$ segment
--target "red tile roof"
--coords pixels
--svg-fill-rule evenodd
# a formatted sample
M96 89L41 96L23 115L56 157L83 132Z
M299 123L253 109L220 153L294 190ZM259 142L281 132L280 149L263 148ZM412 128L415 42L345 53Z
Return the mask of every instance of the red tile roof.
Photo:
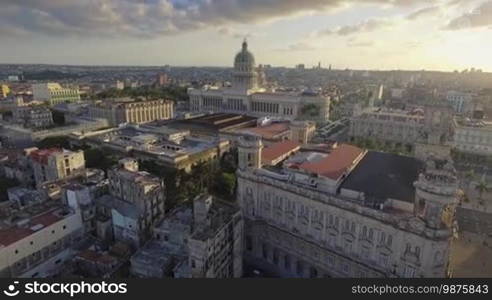
M35 217L31 219L26 227L13 227L2 229L0 229L0 245L7 246L25 238L34 233L35 231L30 228L39 224L43 225L43 228L51 225L63 219L63 218L56 215L51 211Z
M361 159L365 153L364 150L357 147L345 144L342 144L334 150L327 156L321 160L316 162L305 162L300 165L299 169L309 172L317 174L334 180L338 180L343 174L353 166L356 161Z
M1 229L0 232L0 245L4 246L8 246L32 234L34 232L28 228L19 228L15 227L13 228Z
M87 249L77 254L77 257L79 257L85 260L104 264L113 264L116 262L116 258L110 255L101 253L88 249Z
M62 152L63 150L59 148L50 148L48 149L42 149L31 152L30 157L36 161L42 164L47 164L48 158L51 154L56 153Z
M274 123L269 125L247 129L247 131L259 135L264 138L269 139L275 138L278 135L285 132L289 129L289 127L288 123L284 122L280 123Z
M290 152L298 150L300 147L300 143L288 140L285 141L273 144L266 148L262 150L262 160L267 161L272 161L283 155L284 155Z
M63 218L60 217L50 212L47 213L43 214L36 217L31 220L31 224L34 226L38 224L42 224L45 227L49 226L63 219Z

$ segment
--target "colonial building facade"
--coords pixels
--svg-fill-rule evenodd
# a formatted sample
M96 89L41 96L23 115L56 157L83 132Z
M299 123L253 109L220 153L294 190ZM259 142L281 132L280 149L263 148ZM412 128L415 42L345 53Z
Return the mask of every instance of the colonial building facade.
M51 149L43 149L35 150L30 153L30 157L36 183L38 187L44 183L74 176L79 174L85 170L85 162L83 150L73 151L57 148L53 148Z
M457 149L463 152L481 155L492 155L492 122L488 122L483 120L476 120L457 118L455 120L454 145Z
M157 120L161 120L172 119L174 114L174 109L173 102L169 100L161 100L135 101L108 101L94 104L89 107L89 114L91 118L99 118L106 119L111 126L117 126L122 123L136 123L138 124L151 122Z
M265 77L262 67L256 67L254 55L248 49L248 44L244 40L241 51L235 56L232 83L231 88L205 87L201 89L189 89L188 93L190 97L190 110L197 112L209 111L218 112L226 112L253 115L258 117L269 116L280 119L292 120L299 119L307 119L319 122L326 122L329 118L329 114L330 98L311 91L297 92L287 92L269 91L263 88Z
M259 138L250 137L242 140L239 146L239 161L237 198L245 219L245 259L247 263L284 277L447 277L449 270L449 256L452 237L455 206L457 202L457 182L454 169L449 161L431 155L424 164L412 158L376 152L370 152L348 145L342 145L324 157L322 153L302 151L274 167L262 165L263 144Z
M398 144L405 145L411 148L415 142L419 139L422 130L424 126L424 114L422 110L411 111L389 110L378 109L373 111L366 111L359 115L352 118L349 131L349 136L353 139L363 138L364 139L373 139Z
M34 100L38 100L45 101L51 105L68 102L76 102L80 101L80 93L78 88L66 88L57 83L41 83L39 84L33 84L32 86L33 96Z
M388 144L405 147L414 151L418 143L437 144L452 146L451 139L453 132L453 115L451 107L447 105L437 104L430 104L421 108L417 108L412 110L396 110L379 108L375 110L368 110L359 115L351 118L350 124L349 135L351 140L364 139L371 139Z
M23 107L18 107L12 110L13 118L14 122L20 124L25 127L32 128L44 128L49 127L53 125L53 120L52 113L50 109L46 107L34 107L27 106Z

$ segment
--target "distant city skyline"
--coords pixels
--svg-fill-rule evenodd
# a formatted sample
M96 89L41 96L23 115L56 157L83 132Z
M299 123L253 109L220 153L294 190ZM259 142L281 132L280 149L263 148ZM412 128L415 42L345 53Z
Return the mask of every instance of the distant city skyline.
M0 11L0 37L2 41L0 52L0 63L137 66L208 66L231 67L234 52L239 51L242 39L246 37L258 63L290 67L300 64L310 67L321 62L324 67L379 70L427 70L450 71L474 68L492 72L492 43L489 38L492 31L492 0L437 0L432 2L421 0L410 1L402 0L308 0L304 1L284 0L258 1L234 0L229 1L209 0L134 0L116 1L112 0L78 1L23 1L5 0Z

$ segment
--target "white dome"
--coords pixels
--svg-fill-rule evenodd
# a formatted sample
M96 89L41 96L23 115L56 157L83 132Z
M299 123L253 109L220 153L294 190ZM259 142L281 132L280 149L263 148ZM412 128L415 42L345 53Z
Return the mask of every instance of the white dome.
M242 50L235 56L234 65L235 69L238 71L250 71L254 69L255 67L255 59L253 54L247 49L248 45L247 46L247 41L245 40L242 45Z

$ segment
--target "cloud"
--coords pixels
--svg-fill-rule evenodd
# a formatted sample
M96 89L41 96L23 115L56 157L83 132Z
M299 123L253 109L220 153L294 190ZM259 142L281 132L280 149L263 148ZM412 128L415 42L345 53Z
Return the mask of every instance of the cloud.
M375 42L373 41L348 41L346 45L348 46L346 47L356 48L360 48L371 47L375 46Z
M432 6L430 7L426 7L418 10L410 14L406 17L406 19L411 20L416 20L422 17L434 16L440 13L441 9L439 6Z
M301 41L291 44L285 48L280 48L275 50L284 52L286 51L290 52L295 51L311 51L316 50L319 48L313 45L308 42L302 41Z
M273 19L330 10L352 4L368 3L386 6L408 6L418 2L424 3L424 0L271 0L2 0L0 12L0 27L3 35L14 35L18 32L27 32L46 35L94 36L111 37L128 36L150 38L161 35L166 35L212 27L217 28L233 24L251 24L268 21Z
M471 11L465 13L451 20L444 28L446 30L458 30L474 28L487 28L492 26L492 1L488 1L483 3Z
M292 51L309 51L316 50L316 47L305 42L299 42L297 43L296 43L289 45L288 49Z
M216 31L221 35L228 36L232 37L236 39L241 39L255 37L259 35L255 34L254 34L250 32L237 30L229 27L221 27Z
M353 25L348 25L336 28L337 29L327 29L319 32L319 35L332 35L334 34L344 36L365 32L370 32L374 31L388 27L394 23L390 20L384 19L370 19L363 22Z

